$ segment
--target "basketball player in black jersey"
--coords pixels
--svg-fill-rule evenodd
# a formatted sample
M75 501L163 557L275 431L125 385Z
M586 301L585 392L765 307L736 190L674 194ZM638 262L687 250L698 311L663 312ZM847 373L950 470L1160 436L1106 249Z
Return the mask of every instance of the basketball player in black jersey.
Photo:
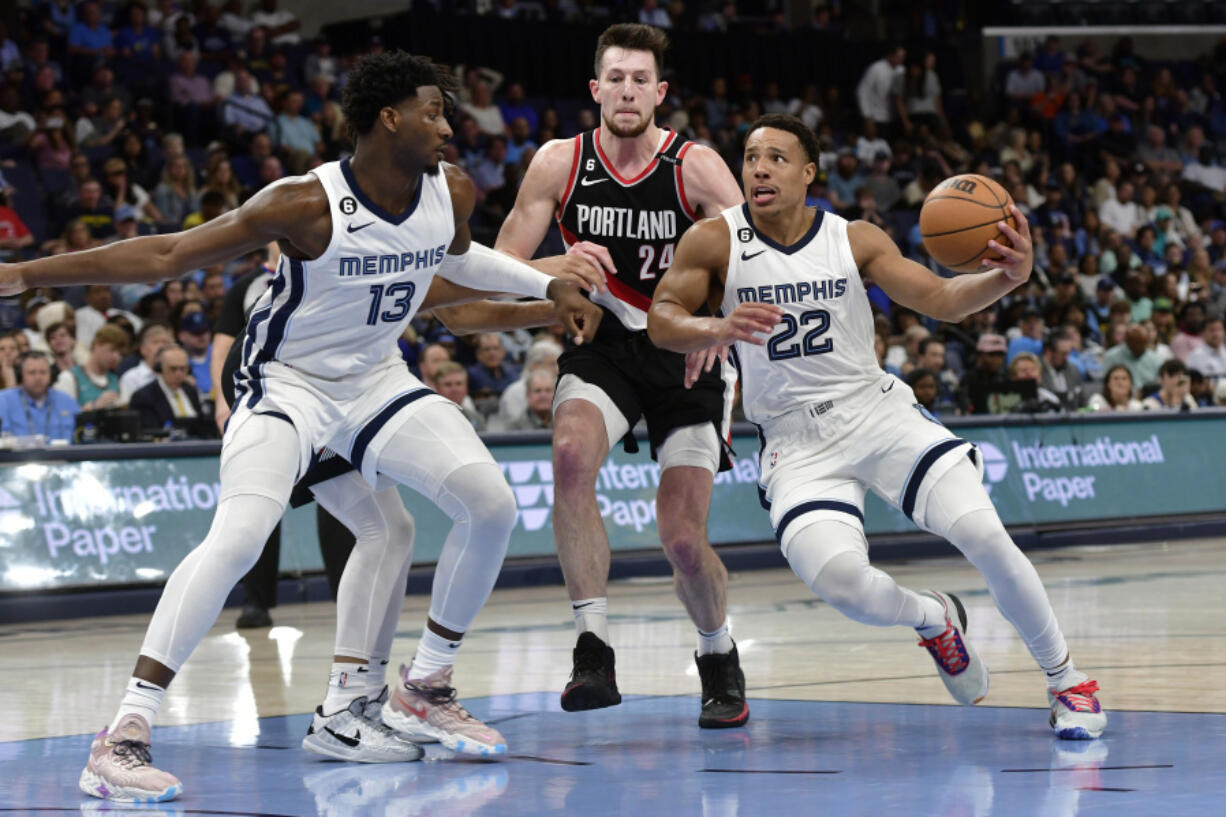
M607 623L608 542L595 495L597 472L613 445L622 439L628 452L638 450L631 429L645 416L653 455L660 463L657 522L664 550L674 569L676 591L699 632L696 658L703 688L700 727L738 727L749 719L743 677L726 618L727 572L706 538L706 524L715 473L728 467L727 430L733 381L716 364L690 391L683 388L685 357L653 347L646 335L646 316L656 284L670 265L677 241L690 223L744 201L739 186L718 154L655 125L654 110L668 91L659 74L667 40L662 31L645 25L621 24L610 27L599 38L590 90L601 109L601 127L569 140L554 140L541 148L527 171L513 209L499 234L496 249L529 260L556 217L568 250L567 256L537 262L538 268L557 275L581 258L603 271L606 285L591 296L605 311L595 342L563 354L554 406L554 535L578 630L572 678L562 694L562 708L571 712L619 704Z

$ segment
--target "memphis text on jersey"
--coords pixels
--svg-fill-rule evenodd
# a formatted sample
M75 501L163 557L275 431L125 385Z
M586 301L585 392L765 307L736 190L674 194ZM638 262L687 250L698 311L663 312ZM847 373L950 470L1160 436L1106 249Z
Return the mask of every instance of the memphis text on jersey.
M676 212L672 209L648 211L622 207L576 204L576 211L579 234L596 237L637 239L651 241L676 239L677 234L677 223Z
M339 259L339 277L346 277L393 274L418 269L433 267L442 263L445 255L446 245L439 246L419 251L411 251L399 253L361 256L344 256Z
M737 289L737 298L739 303L750 302L758 302L779 305L802 302L807 299L824 300L842 297L847 291L847 278L838 279L762 285L755 287L741 287Z

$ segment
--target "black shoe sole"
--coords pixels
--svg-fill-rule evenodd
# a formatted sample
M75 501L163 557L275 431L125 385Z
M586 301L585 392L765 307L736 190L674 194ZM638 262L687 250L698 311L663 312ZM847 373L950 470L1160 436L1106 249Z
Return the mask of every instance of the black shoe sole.
M740 714L733 718L729 719L716 718L705 714L701 714L698 722L699 728L710 729L736 728L745 725L749 719L749 708L746 702Z
M563 710L569 712L593 710L610 707L620 704L622 699L620 693L614 690L610 696L607 690L602 690L582 685L578 685L564 690L561 696L561 706Z

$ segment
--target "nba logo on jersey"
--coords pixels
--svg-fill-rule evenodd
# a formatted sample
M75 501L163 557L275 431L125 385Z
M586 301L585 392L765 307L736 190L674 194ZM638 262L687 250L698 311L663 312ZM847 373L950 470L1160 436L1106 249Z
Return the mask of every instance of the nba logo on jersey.
M776 451L772 451L770 458L770 467L774 468L777 464L779 457L779 453L776 449Z

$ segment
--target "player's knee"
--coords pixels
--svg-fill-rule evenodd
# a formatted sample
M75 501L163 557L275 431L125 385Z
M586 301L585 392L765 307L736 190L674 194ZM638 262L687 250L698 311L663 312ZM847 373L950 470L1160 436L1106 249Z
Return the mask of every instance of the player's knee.
M585 488L594 481L599 462L593 465L590 439L580 434L571 432L561 432L555 434L553 442L553 460L555 491L562 492L571 489Z
M705 541L705 537L699 532L687 529L681 529L666 535L662 540L663 548L668 559L676 572L685 575L692 575L701 571L707 552L711 546Z
M415 537L415 522L412 516L402 506L400 512L391 516L387 521L389 545L401 549L412 550Z
M518 509L515 496L498 466L492 463L481 462L467 465L458 469L444 481L445 493L454 498L454 502L440 501L440 505L455 521L466 515L474 525L488 532L509 532L515 522Z

